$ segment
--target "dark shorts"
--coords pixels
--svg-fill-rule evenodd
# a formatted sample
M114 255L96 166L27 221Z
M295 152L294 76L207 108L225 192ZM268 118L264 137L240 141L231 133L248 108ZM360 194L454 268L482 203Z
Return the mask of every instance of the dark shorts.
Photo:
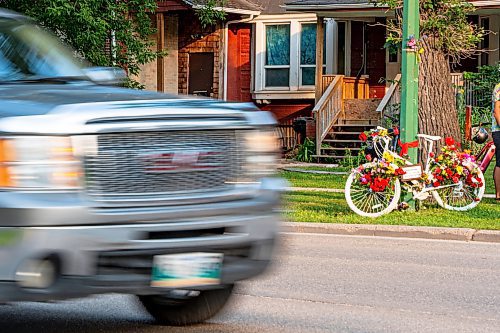
M500 131L496 131L492 133L494 143L496 147L496 167L500 167Z

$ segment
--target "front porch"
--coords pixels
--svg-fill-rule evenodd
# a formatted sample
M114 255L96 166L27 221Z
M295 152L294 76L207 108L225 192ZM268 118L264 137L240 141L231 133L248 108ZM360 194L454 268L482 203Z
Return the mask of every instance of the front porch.
M349 155L356 155L361 148L361 141L357 138L361 132L379 125L381 120L381 113L376 111L382 99L374 98L370 98L369 83L366 78L360 78L346 77L342 75L321 75L321 96L317 102L313 110L313 115L316 121L316 157L321 158L327 157L334 158L343 158Z

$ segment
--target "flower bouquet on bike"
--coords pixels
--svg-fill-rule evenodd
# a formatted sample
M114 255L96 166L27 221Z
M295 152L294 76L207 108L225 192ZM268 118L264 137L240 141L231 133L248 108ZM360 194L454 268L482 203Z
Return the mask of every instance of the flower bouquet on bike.
M369 217L377 217L390 212L400 205L400 201L402 189L410 193L415 201L419 202L432 196L441 207L452 210L463 211L474 208L482 198L485 186L484 177L473 156L468 151L459 151L459 144L450 138L446 138L446 144L437 156L433 152L434 143L442 137L419 134L418 137L426 154L425 164L412 164L407 158L408 149L420 147L419 141L404 143L399 142L399 132L397 128L388 130L384 128L378 128L361 134L360 139L368 144L365 150L368 162L354 169L347 180L345 190L346 201L351 209L359 215Z

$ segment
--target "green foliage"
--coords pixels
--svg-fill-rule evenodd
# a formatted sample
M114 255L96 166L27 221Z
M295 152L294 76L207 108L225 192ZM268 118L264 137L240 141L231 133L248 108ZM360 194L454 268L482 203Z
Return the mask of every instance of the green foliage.
M483 29L469 22L467 16L472 14L475 10L474 6L469 2L464 0L420 0L420 35L424 38L430 38L432 47L443 52L452 58L455 62L459 62L460 59L469 57L477 53L478 45L486 34ZM388 27L387 46L392 48L395 46L400 47L407 41L402 41L402 18L397 16L398 19L388 22ZM403 8L403 0L371 0L379 6L386 6L394 10Z
M226 0L199 0L195 1L195 7L196 7L195 11L202 26L204 28L211 25L216 25L217 21L221 21L225 19L226 13L222 9L226 3Z
M492 66L483 66L479 67L477 73L470 73L468 72L464 73L464 78L467 82L471 84L473 92L477 98L477 106L480 107L490 109L491 107L491 98L493 90L496 85L500 83L500 64Z
M31 0L4 0L1 5L8 8L32 17L42 25L52 30L66 43L72 46L80 58L85 59L97 66L119 66L125 69L130 76L138 75L141 65L148 63L165 54L152 49L153 43L149 38L156 31L152 25L151 16L157 8L156 0L39 0L35 2ZM129 78L129 86L139 88L143 86ZM113 31L117 43L110 43ZM110 44L110 50L106 50L105 45Z
M303 144L299 145L297 155L296 157L297 161L306 162L312 162L316 149L315 143L312 139L306 138Z

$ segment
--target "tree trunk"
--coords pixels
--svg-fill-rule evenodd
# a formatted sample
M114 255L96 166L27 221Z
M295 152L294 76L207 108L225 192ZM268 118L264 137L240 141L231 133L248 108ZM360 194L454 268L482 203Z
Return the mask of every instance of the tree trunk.
M461 138L456 102L451 77L448 59L443 52L437 50L433 46L433 41L431 38L423 39L422 45L424 49L419 66L419 112L418 116L419 120L419 133L431 135L437 135L444 138L451 137L460 142ZM444 139L437 145L440 146L444 143Z

